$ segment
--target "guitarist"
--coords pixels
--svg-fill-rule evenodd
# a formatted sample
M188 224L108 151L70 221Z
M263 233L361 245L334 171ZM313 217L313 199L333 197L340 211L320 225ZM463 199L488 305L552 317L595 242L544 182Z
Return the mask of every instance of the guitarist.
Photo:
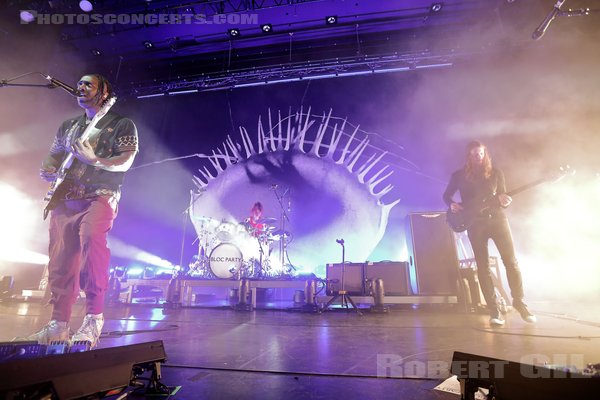
M110 252L107 246L107 234L112 227L116 215L121 186L125 173L130 167L138 150L138 140L137 129L133 122L110 111L97 121L88 139L82 141L79 137L86 129L90 122L114 94L111 85L106 78L98 74L90 74L82 77L77 84L77 89L81 94L77 99L79 106L85 110L84 115L66 120L59 128L48 155L42 163L40 174L44 180L53 181L63 160L71 152L75 158L69 168L65 179L54 193L50 202L49 247L49 284L52 296L50 302L53 306L51 321L39 331L25 338L45 344L55 340L68 340L72 308L81 287L86 295L86 313L83 323L71 339L75 341L88 341L93 348L98 341L103 325L104 296L108 286Z
M443 195L443 200L449 207L449 213L469 213L473 217L467 229L469 240L472 246L477 266L479 282L490 313L490 325L495 326L502 326L505 322L499 308L495 289L493 283L489 263L488 240L493 240L499 252L506 270L508 282L513 300L513 308L517 310L525 321L532 323L536 322L536 317L530 313L526 305L523 301L524 295L521 272L516 258L513 241L508 221L503 209L511 204L512 198L506 194L505 179L502 171L492 166L492 161L485 145L477 141L472 141L466 147L466 162L464 167L454 172ZM453 197L458 190L462 203L456 202Z

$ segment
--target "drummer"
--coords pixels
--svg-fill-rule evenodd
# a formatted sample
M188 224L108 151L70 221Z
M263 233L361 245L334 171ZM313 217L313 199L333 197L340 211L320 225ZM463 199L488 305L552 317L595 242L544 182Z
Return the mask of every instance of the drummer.
M250 217L246 221L248 225L247 226L251 235L255 237L258 237L265 234L266 230L266 225L261 221L263 213L263 207L262 203L257 201L252 207Z

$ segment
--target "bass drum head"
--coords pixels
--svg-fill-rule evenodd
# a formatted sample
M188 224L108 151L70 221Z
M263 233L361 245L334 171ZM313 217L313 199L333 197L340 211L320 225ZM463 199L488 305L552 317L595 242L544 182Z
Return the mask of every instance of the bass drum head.
M224 279L232 278L237 271L241 268L243 261L242 251L235 245L231 243L221 243L212 250L209 259L210 270L216 277Z

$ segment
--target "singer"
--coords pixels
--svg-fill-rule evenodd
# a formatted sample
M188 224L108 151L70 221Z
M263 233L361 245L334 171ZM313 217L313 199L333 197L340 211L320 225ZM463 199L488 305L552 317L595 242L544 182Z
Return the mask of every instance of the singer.
M106 78L96 73L82 76L77 85L77 102L85 111L82 115L67 120L60 126L47 156L43 161L39 176L48 181L53 181L64 160L71 152L75 158L67 171L65 180L53 194L49 228L49 284L53 308L50 322L39 331L23 339L46 344L52 341L69 339L69 324L73 306L81 287L86 293L86 314L82 324L70 340L76 341L88 341L93 348L97 343L103 326L104 295L108 287L110 251L107 247L107 235L117 214L117 206L125 172L130 168L138 151L138 138L136 126L131 120L109 111L91 127L89 139L81 140L80 136L86 131L91 120L99 113L98 118L109 108L105 103L114 96L111 85Z
M476 140L467 145L466 152L466 161L464 167L454 172L443 195L443 200L449 207L449 212L458 213L476 210L474 219L468 228L468 237L472 246L477 266L477 272L482 291L487 304L490 315L490 325L495 326L502 326L505 322L499 307L498 300L492 279L489 262L488 241L493 240L500 254L506 270L507 277L513 300L512 305L520 314L523 320L532 323L536 321L536 317L530 313L524 301L524 292L521 273L515 254L513 241L507 217L502 209L509 206L513 199L506 194L506 189L503 171L492 166L492 161L486 146ZM483 199L497 194L500 207L494 207L482 208ZM462 203L457 202L452 198L458 190Z

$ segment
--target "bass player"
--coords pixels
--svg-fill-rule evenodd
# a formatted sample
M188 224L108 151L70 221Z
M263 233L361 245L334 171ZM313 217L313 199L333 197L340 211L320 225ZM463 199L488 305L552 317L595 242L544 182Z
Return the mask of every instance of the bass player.
M524 293L521 272L516 258L512 236L507 218L503 210L511 204L512 199L506 192L504 173L499 169L492 166L492 161L486 146L477 141L471 141L466 148L466 161L464 167L454 172L443 195L443 200L449 207L449 213L470 213L473 217L467 229L469 240L472 246L476 262L479 281L490 315L490 325L495 326L502 326L505 322L499 307L490 269L488 241L493 240L499 252L506 270L508 282L513 300L512 305L526 322L535 323L537 318L530 313L524 301ZM494 198L497 203L496 207L484 206L484 200ZM453 197L459 191L462 203L456 202Z

